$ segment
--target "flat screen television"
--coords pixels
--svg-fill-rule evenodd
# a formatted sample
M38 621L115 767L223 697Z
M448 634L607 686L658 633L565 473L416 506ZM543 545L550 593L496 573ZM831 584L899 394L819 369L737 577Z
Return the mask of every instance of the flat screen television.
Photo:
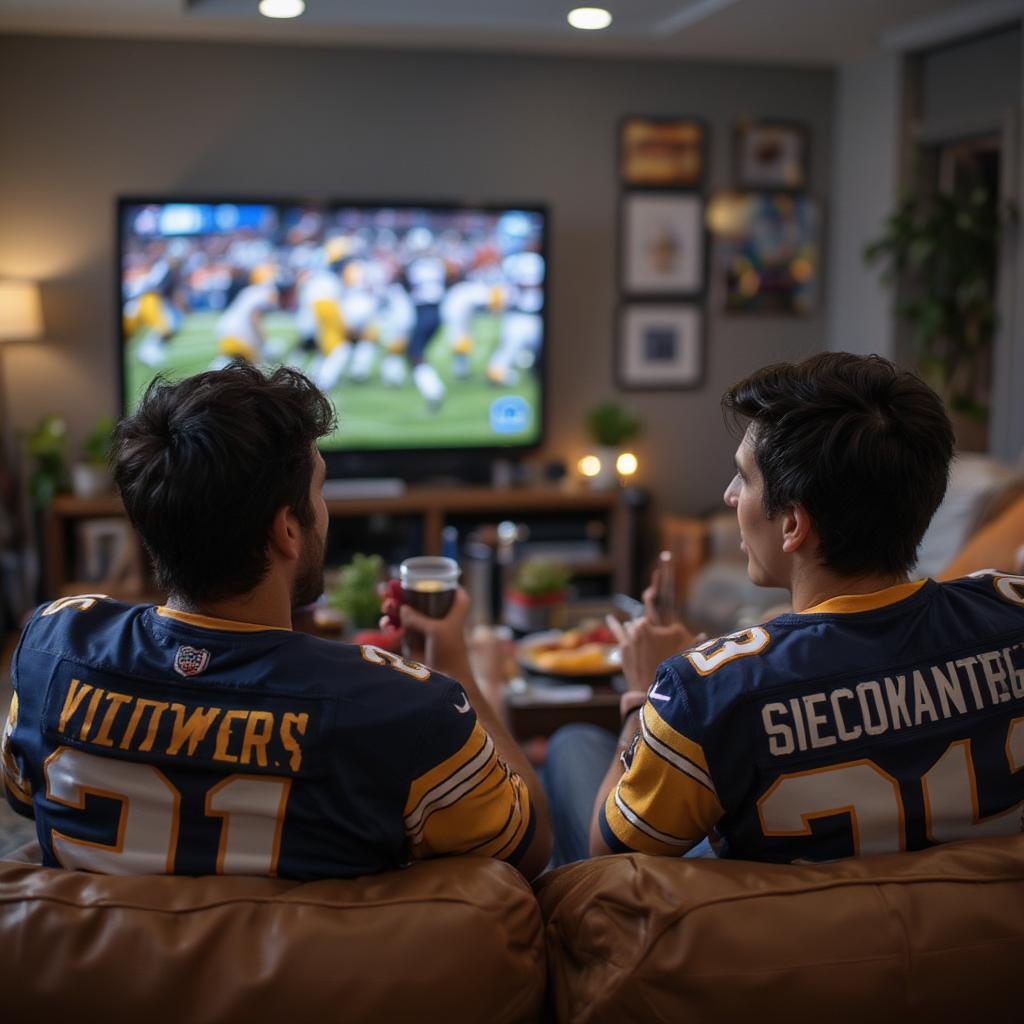
M123 410L130 412L156 373L175 379L239 359L268 366L288 363L302 370L330 396L339 414L339 430L320 441L331 475L418 477L427 472L457 472L498 453L512 455L538 445L544 429L544 349L547 301L547 215L543 206L344 202L318 204L282 201L125 198L118 201L118 292Z

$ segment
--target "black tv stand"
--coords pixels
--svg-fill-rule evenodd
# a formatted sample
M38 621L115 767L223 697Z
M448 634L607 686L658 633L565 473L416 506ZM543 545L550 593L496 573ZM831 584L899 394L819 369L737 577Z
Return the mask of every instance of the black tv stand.
M514 461L515 456L503 453L479 452L465 452L411 451L399 453L393 452L335 452L325 451L324 455L328 479L353 479L364 480L377 477L397 478L411 485L429 487L452 487L491 484L492 463L499 458Z

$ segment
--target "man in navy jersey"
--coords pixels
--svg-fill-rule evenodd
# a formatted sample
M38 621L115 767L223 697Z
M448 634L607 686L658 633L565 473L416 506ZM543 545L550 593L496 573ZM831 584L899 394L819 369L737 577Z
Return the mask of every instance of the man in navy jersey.
M946 841L1021 832L1024 770L1024 579L1005 572L984 573L947 583L909 580L919 542L945 491L953 439L948 418L935 392L881 358L832 353L764 369L729 389L722 403L727 413L747 424L724 501L736 511L751 581L790 590L793 610L758 626L697 644L682 630L642 623L628 631L624 660L647 698L625 724L620 749L599 788L590 828L591 853L634 851L679 857L710 836L720 855L783 862L919 849Z
M433 856L472 854L505 859L531 878L545 866L550 845L545 806L532 769L473 683L461 639L468 601L461 591L446 620L416 622L427 634L427 658L454 679L375 647L333 643L291 631L292 609L319 596L328 516L321 492L325 469L315 441L333 428L334 413L327 399L300 373L284 367L267 376L251 366L235 365L175 383L153 382L135 414L118 425L113 454L114 475L128 514L147 547L166 605L131 607L95 594L61 599L39 610L25 628L11 667L15 694L0 750L6 795L13 808L35 819L45 864L109 873L250 874L298 878L343 877L375 872Z

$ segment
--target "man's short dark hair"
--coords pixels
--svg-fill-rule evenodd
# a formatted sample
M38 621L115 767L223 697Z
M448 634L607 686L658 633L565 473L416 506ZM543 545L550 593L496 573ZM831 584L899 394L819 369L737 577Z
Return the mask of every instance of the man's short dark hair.
M950 420L938 395L920 379L878 356L857 356L847 353L823 353L795 364L779 364L766 367L730 388L722 399L723 411L734 418L751 420L754 457L763 478L763 506L769 518L799 502L809 514L820 539L822 564L845 576L906 573L915 565L918 545L945 493L954 441Z
M126 509L153 561L159 587L194 602L224 599L251 591L265 576L269 566L267 550L272 521L279 508L290 507L303 527L311 527L315 516L309 498L314 442L334 428L336 414L327 398L299 371L282 367L269 374L240 363L171 383L159 377L150 384L136 412L117 424L112 452L113 475Z

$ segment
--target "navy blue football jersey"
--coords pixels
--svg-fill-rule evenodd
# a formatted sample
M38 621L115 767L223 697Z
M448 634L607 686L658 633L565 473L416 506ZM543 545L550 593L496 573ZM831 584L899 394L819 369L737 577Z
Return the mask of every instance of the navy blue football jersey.
M720 854L761 861L814 861L921 848L946 841L1021 832L1024 773L1024 577L987 573L941 584L930 580L901 585L878 593L837 598L803 612L784 614L762 625L704 643L661 664L640 715L640 730L623 759L627 770L599 813L602 833L610 848L677 856L712 831L722 838Z
M360 876L435 855L470 853L516 862L531 840L534 824L526 785L502 762L459 683L378 648L325 641L305 634L184 614L164 608L132 606L89 595L59 600L37 612L25 628L11 666L15 693L1 747L5 791L13 808L34 817L46 864L108 873L249 874L304 878Z

